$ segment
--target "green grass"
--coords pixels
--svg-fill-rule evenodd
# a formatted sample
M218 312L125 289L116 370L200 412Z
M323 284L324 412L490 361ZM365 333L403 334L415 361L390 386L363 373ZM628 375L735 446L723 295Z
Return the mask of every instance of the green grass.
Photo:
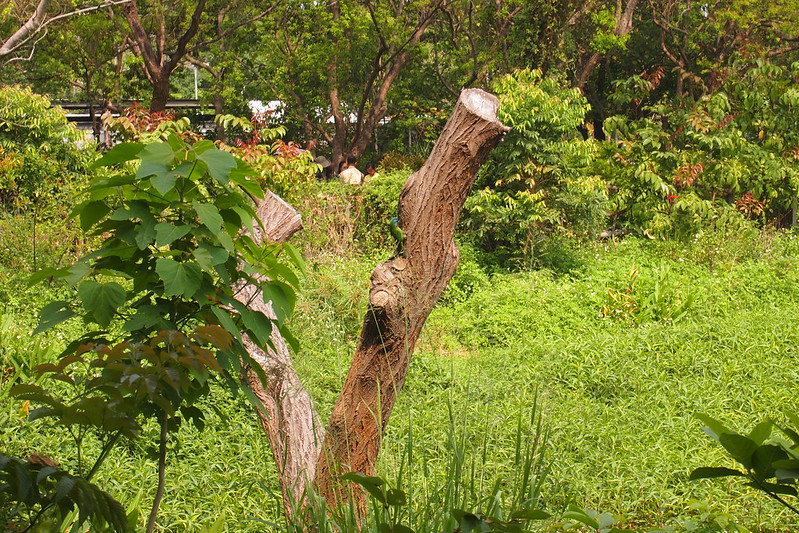
M686 520L692 500L706 500L717 513L729 513L751 530L790 530L797 522L759 494L727 481L688 482L688 472L699 466L731 465L701 428L693 413L704 412L743 432L762 419L796 407L793 385L797 382L799 348L799 238L767 235L735 239L710 236L690 245L638 241L585 245L569 273L543 271L488 276L480 271L473 256L427 324L390 423L380 459L379 473L401 484L417 507L409 521L426 520L443 529L450 504L490 509L490 501L479 500L494 493L507 507L518 475L517 446L533 438L518 439L520 421L539 411L550 434L544 462L549 471L539 500L551 512L560 513L569 502L625 515L630 523L649 526ZM185 426L170 449L167 493L159 519L165 531L197 531L225 514L227 531L270 531L261 520L280 523L278 493L270 452L250 406L218 390L208 400L225 412L226 420L212 413L204 433ZM295 362L324 419L331 409L357 341L367 297L369 273L380 257L339 258L321 255L310 266L292 327L303 343ZM147 427L141 440L118 448L101 471L96 482L129 507L136 501L145 517L156 483L153 427ZM2 265L2 309L7 318L0 335L2 364L28 353L35 360L46 348L29 338L36 308L58 293L57 287L23 292L19 265ZM19 454L35 452L53 456L66 468L73 466L71 445L58 428L26 424L18 403L9 401L0 389L0 441L4 452ZM695 300L679 321L649 319L642 309L603 316L602 309L615 306L608 292L623 293L631 288L630 268L638 268L632 300L662 317L692 294ZM47 339L57 346L81 327L73 323ZM470 491L448 496L456 471ZM646 305L646 297L654 292L659 271L662 299ZM432 507L444 513L435 517L423 514Z

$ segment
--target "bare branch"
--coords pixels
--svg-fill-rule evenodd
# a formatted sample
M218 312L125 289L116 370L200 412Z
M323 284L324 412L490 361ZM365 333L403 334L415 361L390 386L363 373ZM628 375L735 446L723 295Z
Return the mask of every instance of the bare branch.
M46 11L50 4L51 0L40 0L33 15L0 46L0 61L16 52L23 46L31 44L31 40L38 36L32 44L28 57L18 57L10 59L6 62L17 61L26 61L31 59L36 45L46 34L47 26L63 19L96 11L106 8L128 3L133 0L110 0L101 4L82 8L48 18L46 18Z

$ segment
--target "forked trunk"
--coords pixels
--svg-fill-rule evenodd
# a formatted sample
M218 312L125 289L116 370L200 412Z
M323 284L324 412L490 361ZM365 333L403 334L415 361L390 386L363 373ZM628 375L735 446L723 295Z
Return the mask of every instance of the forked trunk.
M258 414L272 446L287 512L291 511L290 502L301 503L312 480L331 508L351 499L358 509L365 509L364 493L341 484L339 475L352 471L373 475L383 433L405 379L412 353L426 319L455 271L459 256L454 240L454 229L478 168L508 129L497 120L498 99L478 89L469 89L462 92L455 109L425 165L410 177L402 191L399 202L399 222L405 234L405 253L377 266L373 272L368 311L348 376L332 412L326 435L321 428L310 398L300 383L284 343L275 332L272 337L275 350L263 352L251 343L247 345L251 355L262 368L267 379L264 387L253 372L248 379L267 410ZM299 228L298 215L276 196L259 207L259 215L267 229L266 237L274 241L283 241ZM270 314L272 310L257 297L254 287L245 287L236 298Z

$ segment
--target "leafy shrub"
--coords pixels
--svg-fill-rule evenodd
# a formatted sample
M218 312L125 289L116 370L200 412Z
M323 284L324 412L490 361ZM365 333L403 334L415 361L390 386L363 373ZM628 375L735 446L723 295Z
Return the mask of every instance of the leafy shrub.
M494 88L500 100L498 118L512 129L493 152L481 170L476 185L479 190L467 199L464 225L477 244L498 256L528 263L538 245L547 235L557 231L580 235L592 234L603 227L606 214L606 193L603 180L585 173L596 152L595 142L584 140L578 130L589 108L588 103L578 90L565 88L563 80L553 77L544 77L540 71L521 70L502 78Z
M614 140L601 144L601 157L595 158L595 171L606 178L615 192L612 197L613 210L620 226L654 237L688 239L709 226L715 218L730 218L731 212L749 220L785 224L799 188L799 130L795 109L799 104L799 93L793 80L799 75L799 62L785 68L759 59L756 63L741 58L726 72L715 90L695 102L667 100L640 105L655 91L657 78L638 76L617 84L616 104L634 106L640 118L613 116L605 122L606 134Z
M62 218L72 202L72 197L85 182L87 166L94 157L92 147L74 126L70 125L60 108L51 108L48 98L33 93L29 88L12 86L0 88L0 210L10 213L19 211L30 212L35 210L55 218Z
M136 439L146 418L154 418L159 425L158 450L159 485L147 528L153 531L163 489L169 433L177 430L182 420L204 428L204 413L197 405L199 399L210 394L209 378L221 375L233 393L242 390L257 405L253 392L239 385L250 357L243 344L242 331L262 348L269 344L272 328L278 328L289 343L296 344L284 324L294 305L297 276L278 256L287 257L296 266L302 262L290 246L257 243L251 235L241 235L242 227L253 233L255 213L247 195L263 197L252 169L209 141L188 144L173 132L162 142L120 144L103 156L96 165L121 166L121 171L96 179L87 192L89 196L73 210L83 230L105 237L100 248L67 267L43 269L31 278L38 282L50 277L65 280L75 289L68 299L51 302L42 311L37 333L76 316L98 327L74 340L55 363L41 365L37 370L49 379L49 386L22 382L11 389L12 396L41 405L31 412L30 419L51 418L68 429L77 446L78 474L89 481L121 437ZM245 285L257 289L253 296L269 300L275 313L274 319L234 298ZM81 450L84 438L95 431L102 445L90 469Z
M358 239L369 247L392 247L394 243L387 228L389 221L396 216L400 192L410 175L410 170L396 170L394 171L383 171L375 178L359 189L354 193L362 198L356 233Z
M788 424L768 420L758 423L746 436L729 429L717 420L704 414L696 415L706 424L703 430L722 446L728 455L743 468L739 469L724 467L702 467L694 469L690 476L691 480L727 477L738 477L745 481L745 485L762 492L799 516L799 509L795 500L799 495L796 486L799 481L799 416L792 412L787 412ZM776 427L782 432L782 437L772 437L771 432ZM785 498L792 497L790 502Z

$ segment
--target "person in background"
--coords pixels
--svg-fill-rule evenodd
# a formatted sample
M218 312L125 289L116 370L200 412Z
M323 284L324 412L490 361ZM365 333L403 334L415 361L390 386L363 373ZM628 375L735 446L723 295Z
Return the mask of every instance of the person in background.
M363 181L363 185L369 182L378 176L378 173L376 169L376 164L373 162L369 162L366 167L364 176Z
M320 156L315 157L314 161L321 167L321 170L317 171L316 176L317 180L322 181L326 181L332 179L332 163L325 157L320 155Z
M363 185L363 173L357 169L357 158L353 156L349 156L347 159L346 166L340 173L340 180L342 184L357 185Z

